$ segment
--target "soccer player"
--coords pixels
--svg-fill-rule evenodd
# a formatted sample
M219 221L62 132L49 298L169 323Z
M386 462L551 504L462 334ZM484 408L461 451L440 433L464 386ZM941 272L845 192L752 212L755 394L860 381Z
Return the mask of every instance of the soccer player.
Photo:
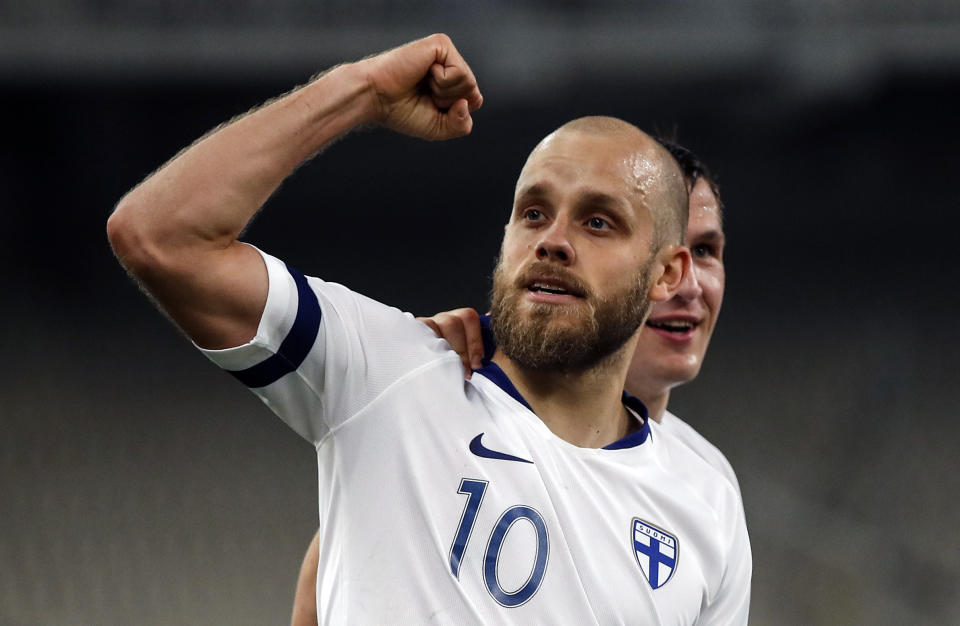
M722 304L725 284L723 257L725 239L723 230L722 203L718 189L707 166L689 150L661 139L681 167L690 189L689 218L686 241L692 252L693 261L690 272L675 295L668 301L654 304L638 343L626 380L626 390L643 401L650 413L650 418L661 425L661 429L675 436L725 476L739 493L739 485L731 465L718 449L689 425L666 409L672 388L694 379L699 372ZM467 370L481 368L484 355L481 318L473 309L466 308L441 313L424 320L462 356ZM316 600L316 581L319 562L318 535L314 535L304 557L297 584L291 626L306 626L317 623Z
M723 254L725 241L722 222L722 204L718 190L708 169L692 152L669 142L664 142L681 167L690 188L689 217L686 241L692 252L693 262L689 276L672 299L652 306L646 325L650 329L641 334L627 378L626 389L644 402L650 412L651 419L659 423L662 429L674 435L722 473L739 490L735 473L722 453L694 429L666 409L672 388L694 379L699 372L722 303L725 281ZM439 336L443 336L464 359L467 368L480 368L484 353L480 318L473 309L459 309L436 315L426 320ZM316 579L319 555L316 534L306 552L298 579L292 621L294 626L316 624Z
M689 278L684 281L675 296L668 301L654 304L639 340L627 378L626 389L644 401L652 418L666 431L678 438L719 471L739 490L739 485L731 465L718 449L689 425L666 409L672 388L693 380L700 371L721 307L725 288L723 206L719 191L707 166L690 151L671 142L664 142L683 170L690 188L688 224L686 242L691 250L693 261Z
M361 61L337 67L311 83L215 131L184 151L125 196L108 222L108 235L120 260L209 358L246 384L318 450L320 520L318 595L322 623L745 623L749 596L744 527L735 489L705 461L671 437L653 437L645 406L621 390L650 302L667 301L677 292L690 265L689 249L681 245L688 200L681 173L664 149L641 131L617 119L587 118L564 125L537 145L521 172L495 275L492 320L497 349L479 372L465 383L459 356L415 319L335 284L304 276L281 261L237 240L242 230L277 186L298 164L358 125L376 123L418 137L441 139L467 134L483 98L468 66L447 37L438 34Z

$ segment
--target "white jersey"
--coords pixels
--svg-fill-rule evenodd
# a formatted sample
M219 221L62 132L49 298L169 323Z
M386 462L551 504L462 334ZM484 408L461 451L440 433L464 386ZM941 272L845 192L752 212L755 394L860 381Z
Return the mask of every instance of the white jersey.
M740 487L735 473L730 463L719 449L683 420L669 411L665 411L660 422L661 428L677 438L686 445L724 476L735 488L739 495Z
M646 419L643 404L625 396L625 402L643 421L642 429L604 449L581 449L555 436L532 411L501 370L491 362L465 382L459 357L412 316L370 300L339 285L304 276L265 254L271 287L256 337L244 346L205 354L246 384L288 424L317 447L320 515L317 602L320 624L746 624L748 611L750 564L743 514L735 488L699 457Z

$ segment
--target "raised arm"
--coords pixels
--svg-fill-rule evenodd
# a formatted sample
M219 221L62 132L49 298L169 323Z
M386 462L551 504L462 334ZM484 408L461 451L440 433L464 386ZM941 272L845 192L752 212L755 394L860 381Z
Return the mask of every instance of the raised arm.
M482 97L469 67L446 35L433 35L361 61L338 66L308 84L218 128L194 143L129 192L118 204L108 223L108 237L119 260L171 317L201 347L217 349L243 344L254 336L267 295L267 271L255 250L237 240L242 231L283 180L301 163L358 125L378 123L408 135L435 140L467 135L473 126L470 112L482 105Z

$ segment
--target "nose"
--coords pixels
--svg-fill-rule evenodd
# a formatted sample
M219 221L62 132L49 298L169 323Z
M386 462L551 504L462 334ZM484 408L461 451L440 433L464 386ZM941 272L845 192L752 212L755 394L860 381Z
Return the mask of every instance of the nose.
M569 226L564 219L557 219L544 231L536 246L536 256L538 260L555 262L565 265L571 265L575 259L575 252L568 236L568 230Z
M687 302L695 300L701 296L703 292L699 279L695 263L691 263L689 271L685 275L675 295L675 297Z

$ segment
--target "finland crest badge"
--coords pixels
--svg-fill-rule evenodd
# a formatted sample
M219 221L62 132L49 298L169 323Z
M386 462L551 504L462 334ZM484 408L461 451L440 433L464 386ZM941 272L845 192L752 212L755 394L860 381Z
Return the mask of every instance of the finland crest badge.
M657 589L668 582L676 570L678 561L678 542L677 538L661 529L638 518L634 518L632 526L632 537L635 556L640 568L653 589Z

